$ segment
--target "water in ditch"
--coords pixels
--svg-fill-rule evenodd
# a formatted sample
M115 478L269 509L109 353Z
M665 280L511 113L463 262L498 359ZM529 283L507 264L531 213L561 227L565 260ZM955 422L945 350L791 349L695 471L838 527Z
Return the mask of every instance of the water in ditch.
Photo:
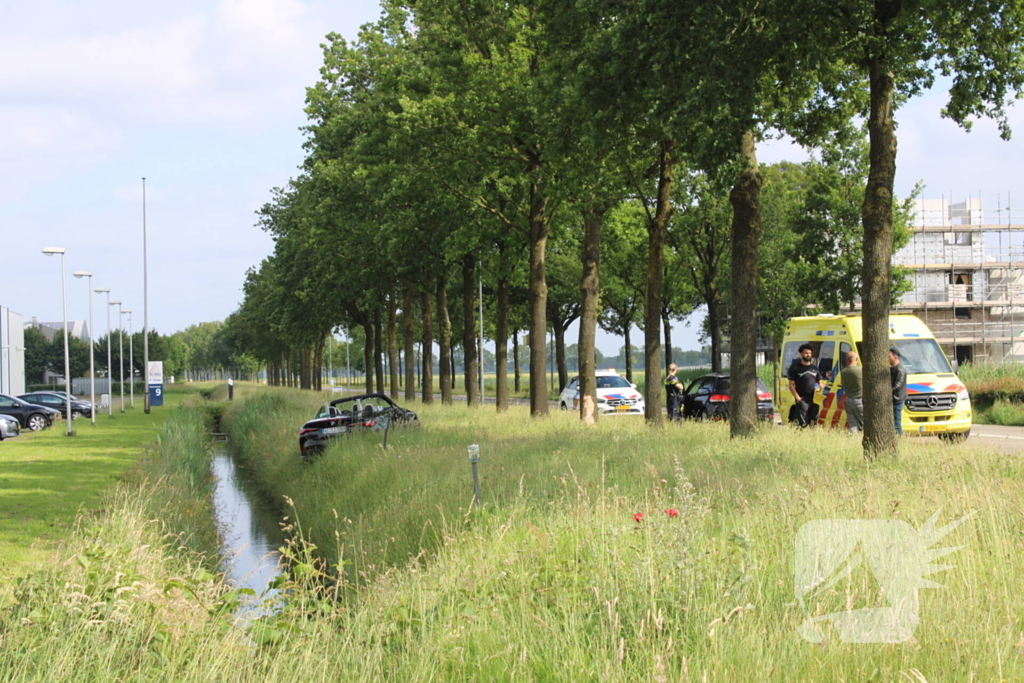
M222 443L214 454L211 466L216 482L214 494L214 512L221 534L222 567L230 584L235 588L250 588L256 595L244 600L238 614L240 618L249 620L276 611L280 605L276 589L268 590L269 583L281 573L279 548L284 544L284 536L280 528L280 518L247 478L243 469L239 468Z

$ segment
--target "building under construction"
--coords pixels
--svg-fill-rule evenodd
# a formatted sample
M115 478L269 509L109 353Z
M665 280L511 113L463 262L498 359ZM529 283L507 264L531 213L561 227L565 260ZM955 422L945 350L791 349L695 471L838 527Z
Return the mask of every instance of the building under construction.
M926 322L949 357L961 362L1024 362L1024 211L1007 208L983 209L980 198L950 205L947 199L917 200L912 222L913 235L909 243L894 255L892 264L912 269L911 290L904 295L895 312L915 314Z

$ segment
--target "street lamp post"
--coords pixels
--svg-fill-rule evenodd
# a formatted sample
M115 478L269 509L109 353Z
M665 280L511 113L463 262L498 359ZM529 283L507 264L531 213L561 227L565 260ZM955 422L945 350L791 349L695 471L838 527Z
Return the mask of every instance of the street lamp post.
M57 247L48 247L43 250L44 255L51 256L57 254L61 256L62 295L63 307L64 341L65 399L66 409L67 437L72 436L72 424L70 390L70 378L69 355L66 290L66 283L64 257L66 249Z
M106 294L107 304L107 361L106 367L107 373L108 416L112 417L112 380L111 357L111 336L110 313L110 288L97 288L93 292Z
M149 414L151 409L148 386L149 356L148 331L149 331L148 320L148 276L147 253L146 214L146 192L145 177L142 178L143 194L143 273L144 279L143 296L144 310L143 343L144 362L143 377L146 378L146 388L144 400L144 413Z
M117 305L119 309L119 315L118 319L119 323L119 354L120 376L119 385L120 383L120 412L125 413L124 402L123 381L124 377L123 356L123 331L121 325L121 310L122 302L118 300L109 302L109 306Z
M130 407L134 409L134 373L133 350L133 339L132 314L132 310L124 310L122 313L128 315L129 327L130 355L129 369L130 383Z
M95 426L96 417L95 380L94 349L94 345L92 337L95 333L93 323L92 289L91 284L92 273L85 271L76 271L72 274L77 278L88 277L89 295L89 334L90 338L89 342L90 346L90 398L92 406L91 413L91 423Z

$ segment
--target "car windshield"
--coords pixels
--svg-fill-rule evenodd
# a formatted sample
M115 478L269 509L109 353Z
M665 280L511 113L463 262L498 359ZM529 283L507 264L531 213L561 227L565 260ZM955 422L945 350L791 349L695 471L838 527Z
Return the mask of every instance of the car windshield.
M339 413L358 414L366 414L368 407L374 412L379 412L394 407L388 400L382 397L369 397L340 401L333 406ZM325 416L325 410L321 410L321 416Z
M614 376L600 376L596 377L596 389L602 389L625 388L630 388L631 384L624 378L615 374Z
M934 339L901 339L890 341L891 345L899 349L901 356L901 363L908 374L943 373L951 373L952 369L947 358L937 343Z

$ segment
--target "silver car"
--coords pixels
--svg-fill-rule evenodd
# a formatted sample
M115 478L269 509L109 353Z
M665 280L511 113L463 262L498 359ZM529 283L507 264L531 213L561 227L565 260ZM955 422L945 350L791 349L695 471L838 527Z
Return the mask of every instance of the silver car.
M9 438L19 436L20 432L20 425L17 419L6 415L0 414L0 441Z

